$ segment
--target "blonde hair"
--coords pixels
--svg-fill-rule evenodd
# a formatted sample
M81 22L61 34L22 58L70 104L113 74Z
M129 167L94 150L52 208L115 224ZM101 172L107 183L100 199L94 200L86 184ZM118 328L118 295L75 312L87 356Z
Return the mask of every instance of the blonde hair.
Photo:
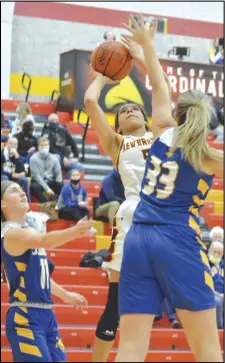
M48 144L50 144L49 139L47 137L43 136L39 138L38 141L38 146L43 142L48 142Z
M18 109L18 118L21 122L24 121L27 116L27 115L31 114L32 116L32 111L29 105L25 102L21 102L20 104L19 102Z
M194 168L198 172L203 171L203 164L205 160L221 161L221 153L214 149L209 147L207 143L207 138L209 131L209 126L214 109L209 97L198 90L194 89L181 94L178 99L176 115L178 121L171 150L173 153L177 148L181 148L182 154Z

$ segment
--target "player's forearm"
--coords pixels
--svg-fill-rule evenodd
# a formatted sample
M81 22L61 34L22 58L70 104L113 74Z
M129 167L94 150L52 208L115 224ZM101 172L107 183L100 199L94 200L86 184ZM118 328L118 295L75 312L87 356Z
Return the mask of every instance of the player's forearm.
M140 64L146 69L146 66L144 57L140 55L136 55L135 57L136 61Z
M150 83L153 89L153 91L157 91L161 88L163 88L168 87L166 83L166 81L164 77L162 68L158 59L155 48L152 42L147 42L142 46L144 54L144 60L148 75Z
M101 92L105 85L104 80L104 78L100 76L97 76L96 78L89 87L87 91L86 92L84 100L85 104L91 101L98 102L99 98L100 98Z
M76 229L76 225L72 227L64 230L58 230L47 233L43 235L43 246L46 248L54 248L58 246L60 246L78 237Z
M61 286L58 284L52 279L51 280L51 292L53 295L58 297L63 300L65 299L67 295L67 291Z

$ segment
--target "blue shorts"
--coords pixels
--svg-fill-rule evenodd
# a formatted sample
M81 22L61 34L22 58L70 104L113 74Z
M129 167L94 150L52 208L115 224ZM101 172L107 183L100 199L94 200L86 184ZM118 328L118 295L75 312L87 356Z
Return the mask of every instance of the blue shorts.
M55 362L66 361L66 357L63 344L59 333L56 318L54 312L50 309L10 307L7 313L6 320L6 335L12 349L13 359L14 362Z
M173 225L155 225L133 224L128 233L124 245L124 249L119 288L119 311L120 315L125 314L136 314L134 313L159 315L164 298L168 298L167 299L172 308L193 311L198 311L210 309L215 307L214 287L207 256L202 244L198 242L196 234L190 227Z

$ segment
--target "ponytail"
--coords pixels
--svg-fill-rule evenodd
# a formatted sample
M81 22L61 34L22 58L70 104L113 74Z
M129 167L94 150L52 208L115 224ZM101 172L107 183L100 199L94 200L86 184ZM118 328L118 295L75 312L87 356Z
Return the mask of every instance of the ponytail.
M176 151L174 150L180 147L183 155L194 168L198 172L202 172L204 161L210 159L216 161L221 160L221 154L215 149L209 147L207 143L207 138L209 131L209 126L214 109L208 97L198 90L192 90L187 92L186 92L179 97L177 107L177 116L179 121L179 125L176 129L171 151Z

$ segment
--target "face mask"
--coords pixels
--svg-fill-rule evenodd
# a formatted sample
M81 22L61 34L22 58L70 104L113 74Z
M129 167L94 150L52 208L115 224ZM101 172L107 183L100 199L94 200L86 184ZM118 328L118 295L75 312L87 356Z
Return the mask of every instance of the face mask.
M24 125L23 128L23 132L26 137L31 136L32 136L34 129L32 126L28 125Z
M75 185L78 185L80 183L80 179L76 180L71 180L71 183Z
M46 157L49 153L49 147L46 147L39 150L39 151L41 155L41 156Z
M59 126L59 124L58 123L54 123L50 122L49 124L49 128L54 131L55 130L57 130Z
M209 258L210 262L211 262L215 265L219 265L221 261L221 257L215 257L211 255L209 255Z

